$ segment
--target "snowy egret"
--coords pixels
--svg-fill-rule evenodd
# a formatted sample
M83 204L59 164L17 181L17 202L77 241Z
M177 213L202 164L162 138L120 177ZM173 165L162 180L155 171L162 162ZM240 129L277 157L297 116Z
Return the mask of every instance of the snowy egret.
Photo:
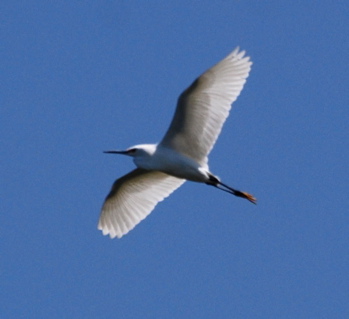
M145 144L133 146L123 151L108 151L104 153L121 154L131 156L137 168L115 181L110 192L104 202L99 220L98 227L105 235L109 234L111 238L116 237L120 238L132 229L152 211L157 204L179 187L187 180L208 184L239 197L245 198L255 204L256 200L252 195L235 189L221 182L219 178L211 173L208 166L208 155L213 147L231 108L231 104L237 99L249 74L252 63L249 57L245 57L245 51L240 51L237 47L233 52L194 81L179 97L176 110L169 128L162 140L159 144Z

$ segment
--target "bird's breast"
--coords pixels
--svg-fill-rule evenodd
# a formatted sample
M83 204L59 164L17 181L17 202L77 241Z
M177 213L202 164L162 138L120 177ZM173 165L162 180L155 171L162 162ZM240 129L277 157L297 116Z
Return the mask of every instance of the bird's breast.
M147 158L137 159L135 157L135 163L138 167L149 170L155 170L163 172L176 177L181 178L192 181L201 182L206 182L208 179L208 168L201 167L198 163L191 159L175 151L161 148L157 150L153 155Z

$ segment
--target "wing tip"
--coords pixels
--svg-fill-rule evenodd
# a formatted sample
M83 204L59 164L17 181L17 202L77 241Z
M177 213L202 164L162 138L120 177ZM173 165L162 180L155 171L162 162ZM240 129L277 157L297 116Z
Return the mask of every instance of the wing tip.
M98 223L97 228L97 229L103 232L101 233L105 236L109 235L110 239L114 239L115 237L120 238L128 232L128 231L124 233L121 233L112 228L108 227L102 220L101 217Z
M246 51L240 49L240 46L238 46L226 57L229 59L231 58L235 60L247 62L250 64L248 65L252 65L254 63L250 60L250 56L246 56Z
M102 226L98 225L97 229L101 231L104 236L108 236L109 234L110 239L113 239L117 237L118 238L120 238L128 232L121 234L120 234L114 231L115 230L109 230L111 229L104 227L100 227Z

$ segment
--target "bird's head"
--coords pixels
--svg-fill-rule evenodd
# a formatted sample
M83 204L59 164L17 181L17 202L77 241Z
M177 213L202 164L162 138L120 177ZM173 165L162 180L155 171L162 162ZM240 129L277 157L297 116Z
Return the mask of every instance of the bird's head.
M139 145L133 146L125 150L116 150L104 151L104 153L113 154L118 154L127 155L135 158L140 157L145 157L153 155L156 150L156 145L154 144L141 144L143 145Z

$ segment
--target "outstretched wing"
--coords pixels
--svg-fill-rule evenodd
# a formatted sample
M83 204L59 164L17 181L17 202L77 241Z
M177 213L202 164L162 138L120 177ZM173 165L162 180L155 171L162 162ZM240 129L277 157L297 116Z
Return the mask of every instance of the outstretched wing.
M231 104L237 99L249 74L252 63L248 57L244 57L246 51L239 51L237 47L231 54L207 71L194 81L191 86L184 91L179 97L175 114L170 126L161 143L163 146L171 148L189 157L198 162L202 165L207 163L207 156L214 145L231 108Z
M103 205L98 225L98 229L102 231L104 235L109 234L111 238L117 237L120 238L132 229L151 212L158 203L168 196L185 182L185 180L174 177L158 171L149 171L137 168L126 175L116 180Z

